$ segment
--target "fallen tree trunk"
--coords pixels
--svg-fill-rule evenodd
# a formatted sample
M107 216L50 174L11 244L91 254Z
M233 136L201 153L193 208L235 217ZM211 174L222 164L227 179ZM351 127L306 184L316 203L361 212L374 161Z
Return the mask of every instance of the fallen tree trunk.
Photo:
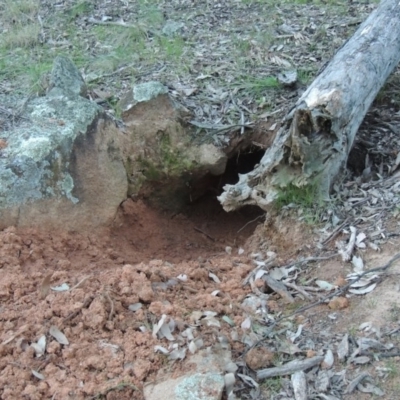
M400 3L396 0L383 0L377 8L338 52L328 65L300 98L284 120L271 147L267 150L259 164L254 170L247 174L239 176L239 182L234 185L226 185L222 194L218 198L226 211L230 211L246 205L256 205L266 210L278 193L290 184L300 187L314 184L324 196L328 195L333 183L339 178L345 169L348 156L358 129L371 104L388 77L400 60Z

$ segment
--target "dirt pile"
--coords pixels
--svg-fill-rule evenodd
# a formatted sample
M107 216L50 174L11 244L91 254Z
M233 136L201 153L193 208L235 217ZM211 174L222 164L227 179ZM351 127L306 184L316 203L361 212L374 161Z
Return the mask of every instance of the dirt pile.
M241 215L221 221L214 214L205 218L204 212L213 213L217 209L203 208L195 209L192 215L163 216L147 207L144 203L128 201L124 206L115 228L111 231L86 234L71 232L43 232L34 229L20 230L10 227L0 233L0 264L2 275L0 286L1 307L0 390L2 399L22 398L40 399L53 397L63 399L85 399L102 394L108 399L141 399L143 382L151 378L167 361L166 356L153 350L156 345L168 346L168 341L153 337L152 328L165 313L176 325L176 332L182 332L190 325L196 326L194 336L202 338L205 346L215 343L217 337L224 336L230 341L232 328L226 322L217 330L192 317L193 312L208 310L227 316L239 327L246 315L240 305L250 288L242 288L241 281L253 267L245 256L239 256L234 239L237 230L243 227L249 219ZM31 344L36 344L43 334L47 338L44 355L37 357ZM48 332L52 326L57 327L69 341L68 345L61 344ZM233 354L243 351L243 345L232 341ZM243 242L247 234L255 227L242 229L239 241ZM231 256L224 250L228 244L233 248ZM57 291L66 284L70 288L66 291ZM42 374L45 379L39 380L34 373ZM209 276L218 276L219 283Z

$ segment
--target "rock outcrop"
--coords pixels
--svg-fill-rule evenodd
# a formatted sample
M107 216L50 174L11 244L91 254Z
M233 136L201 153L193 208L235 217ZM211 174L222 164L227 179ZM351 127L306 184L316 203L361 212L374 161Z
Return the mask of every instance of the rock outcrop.
M39 226L45 228L60 228L74 230L90 229L111 224L121 203L128 197L144 197L157 206L170 209L177 209L189 201L192 183L206 175L221 175L226 169L227 157L223 151L211 143L194 136L184 122L189 113L168 94L168 89L159 82L151 82L135 85L119 103L125 127L122 131L99 105L85 97L88 91L80 72L68 58L60 56L55 59L46 95L30 99L26 104L16 123L9 123L6 130L0 134L0 229L11 225L20 226Z
M0 135L5 143L0 155L0 228L11 225L74 229L90 228L110 224L120 203L126 198L127 188L126 172L120 150L122 134L99 106L80 95L87 90L78 70L68 58L56 57L50 81L51 88L46 96L36 98L28 102L23 117L19 123Z

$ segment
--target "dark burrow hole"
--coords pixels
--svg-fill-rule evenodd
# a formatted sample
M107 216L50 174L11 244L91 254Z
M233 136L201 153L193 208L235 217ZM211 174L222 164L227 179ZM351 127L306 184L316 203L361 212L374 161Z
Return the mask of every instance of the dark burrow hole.
M354 177L360 176L365 168L367 153L368 155L368 149L363 146L359 143L355 143L349 155L347 162L347 167Z
M245 174L252 171L257 164L259 163L265 152L264 150L259 150L259 149L251 151L251 149L246 152L236 153L229 158L226 167L225 172L221 175L216 176L209 173L198 179L193 179L189 184L190 190L188 204L192 204L207 196L216 197L220 195L223 191L223 187L227 184L236 184L239 180L239 174Z
M229 218L229 224L235 225L239 225L255 219L260 222L265 212L256 206L245 206L237 210L229 213L225 212L217 198L217 196L221 195L226 184L236 184L239 180L239 174L245 174L252 171L264 155L265 151L257 148L233 154L228 160L225 171L222 175L216 176L209 173L199 179L195 179L190 182L190 190L188 194L187 202L184 208L184 214L191 218L195 218L200 214L206 219L214 220L215 223L225 224ZM256 222L251 224L247 230L248 234L252 233L256 225Z
M136 261L146 259L160 258L173 262L184 259L195 259L200 256L204 258L212 254L217 254L228 246L237 251L236 247L243 246L252 235L258 225L262 223L266 212L255 206L246 206L231 212L225 212L217 198L222 193L224 184L234 184L238 182L238 174L250 173L260 161L265 151L242 151L233 155L229 159L224 173L219 176L208 174L198 179L186 180L182 186L182 178L178 183L169 181L161 182L154 182L142 195L125 201L121 206L114 233L119 246L126 246L127 251L132 252L132 259Z

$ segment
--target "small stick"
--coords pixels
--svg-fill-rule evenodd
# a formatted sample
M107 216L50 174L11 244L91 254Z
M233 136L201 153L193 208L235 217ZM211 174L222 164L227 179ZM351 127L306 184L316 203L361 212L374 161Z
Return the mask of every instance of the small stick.
M275 321L270 327L269 332L271 332L277 325L279 323L286 319L293 317L293 316L324 303L334 297L339 296L345 292L352 285L358 281L364 276L371 273L376 272L384 272L389 269L392 264L400 258L400 253L398 253L390 259L386 264L381 267L374 268L369 270L367 270L360 274L355 278L337 290L315 302L300 308L290 314L282 317ZM270 334L268 333L250 347L246 352L255 347L265 339Z
M257 371L257 380L262 379L269 378L277 376L289 375L295 372L299 371L303 371L313 367L320 363L324 360L324 356L316 356L314 357L299 361L295 360L287 363L279 367L268 368Z
M323 246L327 244L330 241L334 239L347 224L348 224L349 218L345 218L347 219L339 226L321 243Z
M195 230L200 233L204 234L207 238L215 242L217 240L205 232L200 229L201 228L194 227L194 231Z
M347 394L348 394L352 393L361 381L371 376L366 372L363 372L360 374L354 379L350 382L346 389L344 393Z
M75 289L80 287L90 276L87 276L85 277L74 286L73 287L68 290L71 291Z
M89 296L84 302L81 308L73 312L66 317L64 318L63 323L64 323L74 318L80 313L83 308L87 308L94 298L94 296Z
M349 242L345 250L343 250L339 251L339 254L341 254L343 261L349 261L351 258L355 244L356 238L356 228L352 226L350 226L351 235L350 236Z
M306 298L309 300L312 300L312 296L308 293L301 287L297 286L297 285L292 283L286 282L283 281L282 283L286 286L293 289L297 291L301 294Z
M263 215L261 215L252 220L248 222L241 228L236 232L239 233L245 228L245 227L261 218L265 216Z
M111 321L114 313L114 304L108 292L106 290L104 293L105 298L109 301L110 305L110 310L108 320Z

